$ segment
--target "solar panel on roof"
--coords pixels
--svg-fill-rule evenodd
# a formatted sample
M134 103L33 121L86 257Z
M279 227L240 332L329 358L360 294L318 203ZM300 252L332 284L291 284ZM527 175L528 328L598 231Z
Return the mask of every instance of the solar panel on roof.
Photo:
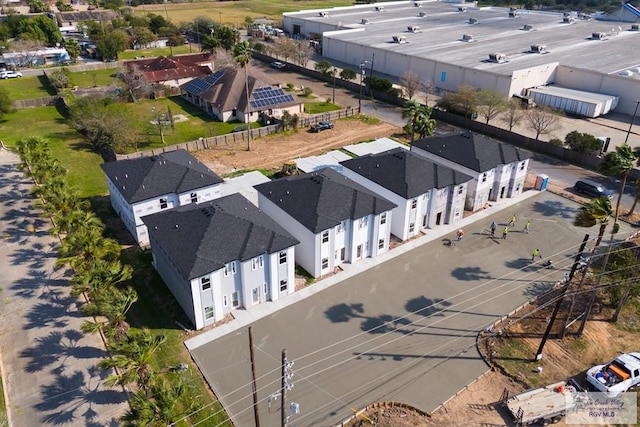
M253 108L262 108L270 106L275 106L279 104L294 102L295 98L291 95L286 93L283 89L264 86L257 88L253 91L252 97L253 99L249 102Z

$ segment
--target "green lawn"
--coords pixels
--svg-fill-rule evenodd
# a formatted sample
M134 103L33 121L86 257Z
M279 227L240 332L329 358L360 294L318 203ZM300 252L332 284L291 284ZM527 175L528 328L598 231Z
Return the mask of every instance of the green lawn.
M153 49L133 50L127 50L118 54L118 60L124 60L133 59L141 57L146 57L146 58L162 56L168 56L175 55L193 53L199 53L199 50L193 46L190 46L186 44L185 45L162 48Z
M43 74L38 76L28 76L20 78L8 79L0 80L0 88L4 88L8 93L12 100L21 100L39 98L55 95L55 91L49 85Z
M72 84L81 88L84 88L98 86L108 86L115 82L121 82L115 75L119 72L118 68L111 68L109 69L79 72L71 72L72 80Z
M305 102L304 109L305 113L310 114L316 114L323 113L331 111L339 110L341 108L336 105L329 102L324 101L322 102L311 102L309 103Z
M69 171L68 180L70 185L77 188L82 196L87 197L107 192L105 179L99 166L102 162L102 158L92 150L79 133L68 125L56 107L41 107L35 108L18 110L14 113L7 115L0 122L0 131L3 141L10 147L15 147L17 142L21 139L32 136L45 138L49 141L53 156L61 161Z

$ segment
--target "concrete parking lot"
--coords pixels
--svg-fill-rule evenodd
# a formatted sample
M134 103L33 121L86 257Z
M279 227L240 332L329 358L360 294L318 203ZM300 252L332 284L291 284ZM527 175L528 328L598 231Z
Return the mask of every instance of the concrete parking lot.
M360 273L323 291L251 324L256 349L259 407L263 425L278 425L280 401L273 398L280 391L280 353L285 348L293 367L292 388L286 400L300 404L301 413L290 418L295 426L329 426L349 416L353 411L380 400L393 400L407 403L430 412L488 369L475 348L477 332L532 297L550 288L569 268L585 232L595 233L596 229L585 230L571 225L579 205L548 193L541 193L500 211L495 211L465 226L465 238L453 248L445 244L453 233L434 238L430 242ZM192 350L192 354L230 415L239 426L253 426L247 329L243 328ZM491 220L504 225L514 212L520 219L505 240L492 238L487 234ZM550 270L530 261L534 248L539 248L544 258L553 258L556 269ZM525 219L532 219L531 235L521 232ZM631 231L624 225L619 237L626 237Z
M107 373L95 366L106 354L99 336L85 335L79 327L87 319L80 311L82 300L70 295L68 270L55 268L57 242L48 232L50 225L32 206L33 199L30 195L31 183L17 167L18 156L0 148L0 228L2 235L0 242L0 293L2 307L0 313L0 364L10 427L58 426L68 427L83 426L118 426L117 420L128 407L124 391L104 387L103 382Z

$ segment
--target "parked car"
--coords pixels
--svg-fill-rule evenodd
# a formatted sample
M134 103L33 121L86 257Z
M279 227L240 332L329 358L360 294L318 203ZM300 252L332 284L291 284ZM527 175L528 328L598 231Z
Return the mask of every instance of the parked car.
M9 70L10 71L1 71L0 74L0 79L18 78L22 77L22 73L20 72L13 71Z
M333 129L335 123L331 122L320 122L310 128L311 132L318 132L329 129Z
M602 392L609 398L613 398L626 391L630 388L640 384L640 353L628 353L626 354L621 354L611 361L603 365L598 365L589 369L586 374L586 378L589 384L596 390Z
M582 194L595 198L605 196L611 199L613 196L613 192L607 189L602 185L592 181L588 180L578 180L574 186L575 191Z
M273 68L280 69L284 69L286 68L286 64L282 62L278 61L273 61L275 62L271 62L270 65Z

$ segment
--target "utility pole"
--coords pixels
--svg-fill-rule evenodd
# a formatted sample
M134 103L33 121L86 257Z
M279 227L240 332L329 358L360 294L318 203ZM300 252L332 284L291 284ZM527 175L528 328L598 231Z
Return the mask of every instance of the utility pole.
M372 57L370 67L370 74L368 88L369 92L369 96L373 98L372 91L372 85L373 73L374 59L375 55L376 54L372 53Z
M612 245L609 245L605 257L601 270L596 283L590 297L589 303L582 319L578 332L578 336L582 336L585 327L597 294L597 290L600 284L602 278L606 270L610 254L612 250Z
M551 317L544 334L536 354L535 360L542 360L542 352L550 333L565 296L570 286L571 280L586 245L589 239L589 235L585 234L583 241L577 254L569 277L560 293L559 298L553 311Z
M564 338L566 331L569 326L569 322L571 321L571 317L575 305L576 297L576 293L583 288L587 275L587 271L589 267L591 258L589 258L586 263L584 267L580 281L576 288L576 292L572 293L571 303L568 311L559 334L560 339Z
M250 352L251 369L252 381L252 387L253 403L255 426L260 427L260 424L258 408L258 400L256 380L255 365L255 360L253 340L252 333L252 327L249 327L248 329Z
M282 362L281 373L281 399L282 397L281 406L281 427L286 427L287 418L286 413L286 402L287 380L286 376L287 374L287 364L286 349L282 349L282 359L281 364Z
M640 101L635 101L636 105L633 116L632 117L630 125L628 130L626 136L624 143L626 144L628 140L630 133L632 129L633 124L638 111L638 107L640 106Z

